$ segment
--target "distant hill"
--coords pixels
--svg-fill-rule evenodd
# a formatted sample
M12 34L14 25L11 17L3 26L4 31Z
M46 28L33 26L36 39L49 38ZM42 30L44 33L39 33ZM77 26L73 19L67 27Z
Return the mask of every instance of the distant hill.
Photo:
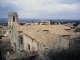
M80 20L67 20L55 19L49 19L51 20L47 19L45 19L43 20L48 20L52 22L60 22L64 23L71 22L69 23L74 22L80 23ZM23 18L18 20L20 22L30 22L39 21L43 19L29 19L25 18L26 19ZM0 23L7 23L8 22L8 18L0 18Z
M0 23L7 23L8 22L8 18L0 18Z

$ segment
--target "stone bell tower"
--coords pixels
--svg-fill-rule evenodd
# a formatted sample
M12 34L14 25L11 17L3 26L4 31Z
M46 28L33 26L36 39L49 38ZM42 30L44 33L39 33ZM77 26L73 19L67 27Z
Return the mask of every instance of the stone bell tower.
M14 22L18 22L18 17L17 12L10 12L8 16L8 25L10 25L10 27L13 23Z
M14 28L13 23L16 22L18 23L18 17L17 12L10 12L8 16L8 35L11 46L13 49L13 51L16 51L16 46L14 42L14 36L13 38L14 34L14 29L13 31Z

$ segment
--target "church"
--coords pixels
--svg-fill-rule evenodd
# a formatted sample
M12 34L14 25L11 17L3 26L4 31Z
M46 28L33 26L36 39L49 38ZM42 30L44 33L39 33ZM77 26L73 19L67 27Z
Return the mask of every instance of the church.
M12 54L14 55L9 55L15 57L13 58L12 58L8 56L6 57L9 59L15 59L19 58L23 57L21 58L27 57L23 55L26 55L27 53L27 56L40 56L41 57L45 60L46 60L46 57L48 53L50 50L59 51L62 49L65 49L69 47L69 39L64 38L67 36L68 37L70 35L67 30L68 28L68 30L71 29L67 26L61 25L50 25L50 23L48 22L49 24L43 24L45 25L39 24L41 25L35 24L37 25L33 24L35 25L19 25L18 17L17 12L10 12L8 16L8 35L11 47L12 47L14 53Z

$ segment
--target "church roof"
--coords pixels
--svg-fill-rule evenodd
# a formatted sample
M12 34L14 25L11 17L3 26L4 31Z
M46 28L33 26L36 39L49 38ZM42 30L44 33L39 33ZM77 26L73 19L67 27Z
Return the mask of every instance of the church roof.
M15 26L17 31L23 31L23 33L29 36L35 40L45 45L46 44L54 40L56 40L60 38L61 36L59 35L69 35L69 33L64 29L71 29L69 27L61 25L34 25L36 26L32 25L34 26L30 25L26 26L25 25L21 26L17 24L19 23L14 23L14 27Z
M58 39L56 38L61 36L53 34L48 31L40 31L34 30L36 31L31 30L27 30L27 31L22 32L25 34L26 34L35 40L43 44L44 45L45 45L53 40ZM29 31L30 31L30 32L29 33Z
M34 26L34 24L32 27L38 30L48 30L53 33L59 35L69 35L69 33L65 30L67 29L71 29L67 26L61 25L38 25Z
M29 28L33 29L33 28L37 30L43 30L41 31L45 30L48 30L53 33L59 35L69 35L71 34L67 31L65 30L67 29L71 29L67 26L61 25L27 25L29 26L22 25L24 26L19 25L16 21L14 24L16 28L17 31L23 31L23 30L27 28L28 29ZM26 31L27 30L25 30L25 31Z

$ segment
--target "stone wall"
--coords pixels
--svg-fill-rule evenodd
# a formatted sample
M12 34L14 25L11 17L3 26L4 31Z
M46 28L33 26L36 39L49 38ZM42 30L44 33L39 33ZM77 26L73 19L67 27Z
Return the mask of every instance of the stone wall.
M30 51L34 53L35 52L36 52L35 55L36 53L41 57L43 57L44 47L44 45L43 45L30 37L28 35L24 34L23 33L23 37L24 49L26 52L30 52ZM30 45L30 49L29 50L28 43Z
M24 48L25 51L38 51L39 49L37 48L39 48L38 44L39 43L27 35L25 34L23 34L23 38ZM29 48L28 44L29 46L30 44L30 50Z
M61 49L65 49L69 47L69 40L62 38L64 37L59 36L57 37L52 41L49 43L45 45L45 49L47 50L51 50L52 49L58 51L56 50L60 51Z

